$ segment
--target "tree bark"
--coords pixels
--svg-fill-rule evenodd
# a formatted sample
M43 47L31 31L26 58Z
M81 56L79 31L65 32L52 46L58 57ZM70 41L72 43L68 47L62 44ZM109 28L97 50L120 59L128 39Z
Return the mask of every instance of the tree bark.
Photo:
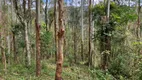
M90 67L92 64L92 63L91 59L92 61L91 56L92 58L91 53L91 0L89 0L89 8L88 6L89 10L89 49L88 62Z
M55 43L55 61L57 61L57 50L58 44L57 37L58 39L57 34L57 20L56 22L57 18L56 13L57 9L56 2L58 1L54 0L54 31Z
M16 49L15 38L15 34L13 33L12 37L13 35L13 48L14 58L14 62L17 63L17 56Z
M10 44L10 28L6 29L8 30L7 33L8 34L7 37L7 42L8 54L10 55L11 52L10 49L11 51L10 47L11 49ZM9 65L10 63L10 57L9 55L7 59L8 63ZM8 5L8 13L10 13L10 7ZM9 18L9 15L8 16Z
M83 20L84 22L83 17L83 10L84 0L81 0L81 36L82 34L81 39L82 37L81 44L81 58L83 62L84 58L84 52L83 54L84 50L83 52L84 39L84 24Z
M140 35L140 0L138 0L138 7L137 11L138 13L137 26L137 34L136 32L137 36L137 40L139 41Z
M58 55L57 59L56 68L55 80L62 80L62 75L61 77L62 72L63 60L63 52L64 38L64 34L65 30L64 27L63 23L64 25L63 20L63 15L64 17L63 12L64 14L63 7L63 0L58 0L59 10L59 26L58 39Z
M46 31L48 31L47 22L48 24L48 18L47 20L48 13L47 15L48 12L47 7L48 9L47 5L48 7L47 3L48 5L48 0L46 0L45 13L45 19Z
M31 60L30 47L29 39L28 34L28 23L24 23L26 24L24 28L25 28L24 32L25 30L24 34L25 32L25 41L26 49L26 53L25 58L26 56L25 61L25 63L27 67L31 66Z
M77 60L76 61L77 57L76 54L77 50L77 46L76 35L76 27L75 26L77 25L74 25L73 28L73 32L74 44L74 60L75 64Z
M40 0L36 0L36 76L39 76L41 73L41 62L40 59L41 61L40 47Z
M23 2L21 7L22 7L21 9L18 5L19 2L17 0L13 0L13 4L15 9L16 14L20 22L24 27L24 34L25 42L26 48L25 46L26 51L25 58L25 64L28 68L31 64L31 57L30 48L30 44L29 40L28 33L29 22L31 21L31 17L29 13L31 12L29 11L30 12L25 12L27 11L26 8L26 0L22 0ZM29 4L28 5L28 10L30 10L30 6L29 5L32 3L28 2ZM23 14L20 13L20 11L23 11ZM22 9L24 10L19 10ZM29 1L31 0L27 0ZM30 17L27 17L28 16Z
M6 42L5 39L6 41L5 36L5 29L2 29L1 34L1 49L2 59L2 63L4 66L4 71L6 71L6 59L5 50L6 44L5 46ZM2 37L2 35L3 35L3 36Z

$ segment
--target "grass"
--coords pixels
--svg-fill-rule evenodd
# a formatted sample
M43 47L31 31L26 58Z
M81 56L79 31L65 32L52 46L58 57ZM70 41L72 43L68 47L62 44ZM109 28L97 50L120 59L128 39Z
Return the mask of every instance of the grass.
M23 65L22 64L8 65L7 70L7 71L5 74L2 68L0 70L0 76L5 80L54 80L55 76L56 65L54 61L54 59L50 59L48 60L43 60L42 62L42 66L41 75L40 77L36 77L35 74L35 64L31 64L33 65L29 68L27 68ZM88 73L89 73L88 68L87 66L78 64L79 65L67 66L70 64L66 62L64 62L63 70L62 75L64 80L93 80Z

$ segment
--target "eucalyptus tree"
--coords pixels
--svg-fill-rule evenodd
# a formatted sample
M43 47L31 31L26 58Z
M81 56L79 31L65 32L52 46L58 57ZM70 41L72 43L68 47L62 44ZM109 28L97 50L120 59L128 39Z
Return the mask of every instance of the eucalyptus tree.
M36 30L36 76L39 76L41 72L41 65L40 58L41 60L40 47L40 0L36 0L36 24L35 22Z
M13 30L14 28L13 27L11 32L12 32L12 44L11 45L13 49L10 50L13 50L14 56L14 60L16 64L17 62L17 56L16 51L17 53L16 49L16 45L15 36L15 31ZM14 24L14 16L13 11L14 13L13 8L13 0L9 1L11 2L11 22L12 28Z
M140 0L138 0L138 5L137 12L138 16L137 23L137 33L136 31L137 39L141 38L140 37L140 33L141 35L140 30L140 11L141 7L140 4Z
M57 11L56 13L57 9L57 4L56 6L57 0L54 0L54 31L55 43L55 61L57 61L57 49L58 45L57 36Z
M46 0L45 13L45 21L46 27L46 31L48 31L48 26L47 28L48 21L47 16L48 18L48 0Z
M83 12L84 8L83 10L84 4L84 0L81 0L81 39L82 37L81 42L81 57L83 62L84 58L83 47L84 43L84 23L83 14L84 10Z
M13 3L16 15L17 15L19 21L24 27L24 32L25 42L26 48L25 46L26 51L25 60L25 64L28 68L31 64L31 60L30 45L29 36L28 33L29 35L28 31L28 27L30 27L30 23L32 19L31 16L32 16L30 12L31 10L31 3L32 5L31 0L25 1L27 0L21 0L23 1L19 0L13 0ZM26 8L27 3L28 1L28 8Z
M95 44L94 39L95 34L94 33L94 24L93 15L93 11L92 10L94 6L93 7L94 3L94 0L89 0L89 9L88 7L89 11L89 16L88 14L89 18L88 21L89 19L88 23L89 21L89 32L88 30L89 34L89 41L88 39L89 43L88 47L89 45L89 51L88 60L89 66L93 65L93 55L95 52L95 47L94 49Z
M64 5L64 1L62 0L58 0L59 12L58 17L59 15L59 26L58 39L58 54L57 58L56 69L55 80L62 80L62 75L61 77L62 72L63 60L63 52L64 38L64 33L65 31L63 23L64 25L63 15L64 17L64 10L63 9Z
M92 65L92 61L91 57L92 59L91 53L92 55L91 50L91 6L92 2L93 1L89 0L89 7L88 5L89 12L89 16L88 14L89 18L88 21L89 19L89 32L88 30L89 34L88 36L89 38L88 42L89 41L88 47L89 45L89 51L88 60L89 66Z
M0 14L0 20L1 18L0 23L0 40L1 38L0 42L1 54L1 58L4 69L5 73L6 72L7 66L6 51L7 47L6 49L7 45L6 47L6 39L8 28L5 26L9 26L7 25L8 21L7 18L8 20L7 15L8 15L7 12L8 11L7 8L7 4L5 0L2 1L0 1L2 6L1 7L0 11L1 9Z

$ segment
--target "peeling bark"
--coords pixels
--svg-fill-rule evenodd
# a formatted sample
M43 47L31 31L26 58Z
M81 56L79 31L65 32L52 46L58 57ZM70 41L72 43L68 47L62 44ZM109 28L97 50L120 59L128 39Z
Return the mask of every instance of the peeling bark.
M59 10L59 26L58 39L58 54L57 58L56 69L55 80L62 80L62 75L61 77L62 72L63 60L63 52L64 38L64 33L65 31L63 23L63 0L58 0Z

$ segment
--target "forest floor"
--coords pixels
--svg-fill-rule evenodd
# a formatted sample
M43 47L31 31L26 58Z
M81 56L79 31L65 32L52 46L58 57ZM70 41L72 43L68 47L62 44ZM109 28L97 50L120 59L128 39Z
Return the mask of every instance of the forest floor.
M5 80L54 80L55 75L56 65L54 59L47 59L49 60L43 60L42 62L42 66L41 75L40 77L36 77L35 74L35 64L31 64L33 65L29 67L31 68L27 68L23 65L21 64L17 64L13 65L15 64L8 66L10 65L7 65L7 69L6 74L2 68L2 66L0 66L0 76ZM64 62L62 75L64 80L96 80L90 77L92 76L89 75L89 71L88 67L82 64L79 64L75 65L75 64L71 66L69 63L65 62Z

